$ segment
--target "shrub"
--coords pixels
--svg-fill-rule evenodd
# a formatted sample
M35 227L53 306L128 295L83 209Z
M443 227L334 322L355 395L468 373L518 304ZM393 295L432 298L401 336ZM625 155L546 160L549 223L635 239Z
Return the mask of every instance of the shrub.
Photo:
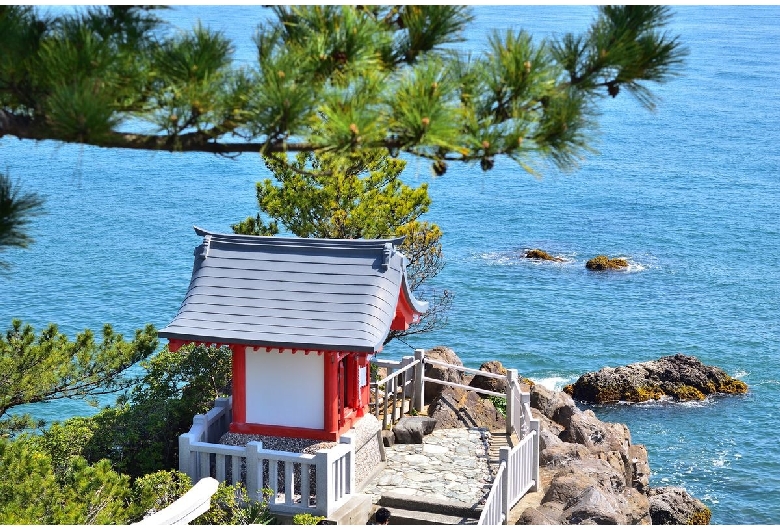
M496 409L502 416L506 416L506 407L507 405L505 397L493 396L488 396L488 398L493 404Z
M133 486L134 500L132 508L132 518L134 522L161 510L173 503L191 489L193 483L187 474L177 471L159 471L144 476L136 480Z
M243 485L232 486L221 482L216 493L212 496L210 509L190 523L196 525L230 525L271 524L276 520L270 513L267 501L258 502L250 499ZM262 491L264 498L274 492L266 489Z
M301 513L293 515L292 521L294 525L317 525L320 521L326 519L322 516L315 516L311 514L307 513Z

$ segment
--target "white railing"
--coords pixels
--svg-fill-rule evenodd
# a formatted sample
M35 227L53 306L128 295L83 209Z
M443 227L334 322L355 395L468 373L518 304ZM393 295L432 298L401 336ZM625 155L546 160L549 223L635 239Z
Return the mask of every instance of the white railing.
M378 367L387 369L388 374L385 378L371 383L371 390L372 402L370 407L371 411L382 423L382 429L388 429L407 413L407 406L416 407L416 403L421 402L422 398L417 398L415 382L419 376L421 361L410 357L404 357L400 362L394 361L374 361ZM411 405L407 402L407 398L411 401ZM421 404L417 410L423 409Z
M335 448L318 450L314 455L285 452L264 449L261 442L250 442L245 446L235 446L216 443L227 430L227 423L224 430L218 435L216 426L229 416L230 401L226 399L206 414L195 416L191 431L179 436L179 469L196 481L208 476L229 484L243 483L251 500L266 500L272 512L283 513L309 513L328 517L348 501L350 495L354 493L354 442L351 436L342 436L339 444ZM262 490L271 490L270 494Z
M200 480L188 491L181 497L165 508L145 518L132 526L143 525L149 525L153 526L187 524L209 510L211 498L217 490L219 482L212 478L208 477Z
M509 437L514 433L521 439L530 432L531 411L530 406L530 393L523 393L518 380L517 371L513 369L508 369L506 375L497 374L455 365L431 359L425 359L421 353L419 358L425 364L442 367L484 377L505 380L507 390L503 393L476 388L472 386L449 382L427 377L422 377L421 382L431 382L477 392L480 394L506 398L506 432Z
M538 420L532 420L532 430L513 448L504 447L500 449L500 461L507 463L507 473L510 478L506 493L507 511L512 507L528 492L537 490L539 483L539 438L538 434L539 424Z
M538 459L538 420L532 420L533 430L521 440L519 444L513 448L503 447L499 450L500 465L495 477L481 515L478 525L496 525L507 524L511 508L528 492L537 489L539 476Z
M506 521L505 511L503 507L504 490L506 486L507 478L506 470L507 466L506 462L501 462L492 485L491 489L484 506L479 520L477 525L503 525Z
M522 392L519 382L515 376L507 382L507 403L508 435L513 433L509 430L510 426L519 439L522 439L531 432L531 425L532 417L530 405L530 394L526 392Z

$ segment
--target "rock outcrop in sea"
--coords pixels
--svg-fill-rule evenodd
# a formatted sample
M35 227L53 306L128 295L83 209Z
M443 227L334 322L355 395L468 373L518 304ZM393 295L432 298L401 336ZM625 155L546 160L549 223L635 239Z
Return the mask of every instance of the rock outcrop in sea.
M637 402L660 399L667 397L680 401L701 400L709 395L718 393L733 394L745 394L748 388L745 383L730 376L723 370L717 367L705 365L695 357L677 354L652 361L631 364L614 368L608 367L582 375L575 383L563 389L575 399L590 403Z
M527 508L517 516L517 524L549 525L580 524L709 524L711 512L704 503L688 494L682 487L649 488L650 467L646 448L640 444L633 444L629 430L624 424L601 422L591 410L580 410L571 396L563 392L554 391L526 380L530 384L531 404L534 417L540 420L540 477L543 495L538 504ZM473 391L449 388L432 397L426 387L426 397L430 399L429 416L437 419L437 428L458 426L495 428L498 414L490 399L479 397L477 388ZM438 347L426 353L440 359L447 358L449 363L463 366L460 360L450 348ZM497 360L482 365L494 373L505 373L505 369ZM450 374L442 374L446 377L458 377Z
M525 251L524 257L530 259L542 260L547 261L558 261L556 262L564 261L562 258L554 256L545 251L541 249L530 249Z
M610 258L605 255L599 255L586 262L586 268L590 270L600 271L609 270L620 270L628 267L628 263L626 259L622 258Z

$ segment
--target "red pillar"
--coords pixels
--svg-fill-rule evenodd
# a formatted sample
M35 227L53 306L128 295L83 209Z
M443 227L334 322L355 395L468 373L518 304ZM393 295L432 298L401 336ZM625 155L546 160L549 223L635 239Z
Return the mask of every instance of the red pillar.
M232 355L232 371L233 399L232 408L233 416L230 428L230 432L237 432L237 427L242 426L246 423L246 347L242 345L231 345Z
M365 369L366 373L366 385L359 389L358 417L362 417L367 412L370 399L370 365L367 354L361 354L359 358L359 369L361 370Z
M337 433L339 412L338 407L338 357L337 352L325 352L323 356L324 368L324 408L323 412L324 416L324 431L328 433Z

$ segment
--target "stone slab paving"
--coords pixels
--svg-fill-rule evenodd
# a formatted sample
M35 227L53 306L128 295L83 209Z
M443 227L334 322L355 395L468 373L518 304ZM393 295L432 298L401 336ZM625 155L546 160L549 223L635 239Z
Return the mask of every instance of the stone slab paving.
M457 428L436 430L425 436L422 444L398 444L386 448L386 467L384 471L369 481L362 493L371 494L375 503L385 494L418 496L428 501L458 502L473 506L483 504L493 480L491 469L488 462L488 452L491 433L486 429Z

